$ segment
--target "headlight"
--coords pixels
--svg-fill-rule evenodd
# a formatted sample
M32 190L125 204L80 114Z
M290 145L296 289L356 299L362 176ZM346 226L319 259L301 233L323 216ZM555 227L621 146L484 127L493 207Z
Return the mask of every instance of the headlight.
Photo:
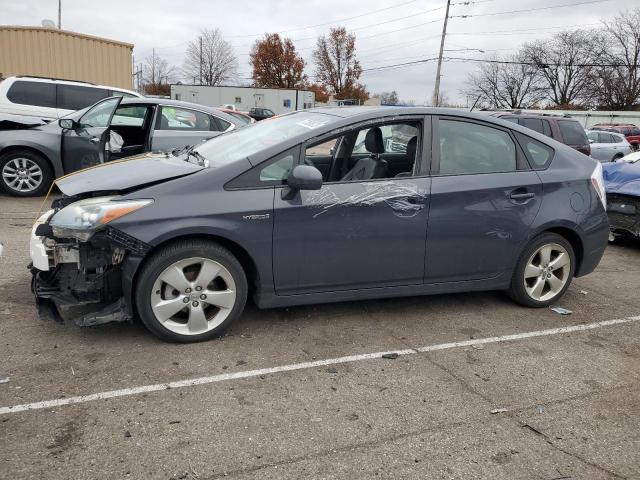
M134 200L117 200L117 197L97 197L72 203L62 209L53 216L50 222L54 236L64 238L76 238L81 241L87 241L98 230L112 221L142 208L152 203L152 199Z

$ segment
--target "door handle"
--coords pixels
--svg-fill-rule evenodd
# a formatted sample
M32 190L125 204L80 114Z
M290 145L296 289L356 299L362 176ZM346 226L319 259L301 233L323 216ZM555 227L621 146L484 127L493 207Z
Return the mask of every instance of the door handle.
M509 195L512 200L521 201L530 199L535 197L535 194L532 192L528 192L516 190L516 191L510 193L510 195Z
M100 138L98 137L94 137L90 138L90 141L95 144L101 143L100 142Z

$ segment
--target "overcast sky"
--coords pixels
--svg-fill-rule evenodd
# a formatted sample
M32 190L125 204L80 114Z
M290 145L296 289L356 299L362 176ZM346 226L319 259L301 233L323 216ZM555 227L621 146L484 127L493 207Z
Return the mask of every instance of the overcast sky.
M313 78L312 53L316 36L327 32L331 26L344 26L357 35L356 47L363 69L372 68L434 57L438 51L446 0L294 0L232 1L210 0L111 0L107 1L63 0L62 25L64 29L132 43L137 64L155 48L156 54L181 67L186 45L203 28L219 28L237 51L241 77L250 78L249 53L252 43L266 32L280 32L290 37L307 62L307 73ZM453 0L445 47L446 55L480 59L484 54L469 49L482 49L488 54L507 54L514 51L525 41L547 37L564 28L596 28L601 21L610 19L620 12L638 6L638 0L613 0L556 8L541 8L580 3L588 0L480 0L464 5L468 0ZM434 85L436 62L401 68L364 72L361 79L371 93L396 90L402 100L412 100L420 104L430 98ZM57 21L57 0L2 0L0 7L0 23L12 25L40 25L45 18ZM441 88L451 100L462 103L467 101L461 93L467 74L474 69L474 63L449 61L444 64ZM494 14L531 9L535 11ZM459 15L470 15L470 18L455 18ZM320 24L324 26L304 28Z

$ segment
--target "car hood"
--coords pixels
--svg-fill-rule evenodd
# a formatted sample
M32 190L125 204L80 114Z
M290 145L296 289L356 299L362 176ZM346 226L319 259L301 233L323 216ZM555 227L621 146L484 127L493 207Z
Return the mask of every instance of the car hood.
M163 153L149 153L142 155L136 156L91 167L59 178L55 183L64 195L72 196L92 192L122 192L130 190L195 173L206 168L186 161L184 156L176 156Z
M615 193L640 197L640 162L636 163L620 162L603 164L603 175L605 183L605 189L607 193Z

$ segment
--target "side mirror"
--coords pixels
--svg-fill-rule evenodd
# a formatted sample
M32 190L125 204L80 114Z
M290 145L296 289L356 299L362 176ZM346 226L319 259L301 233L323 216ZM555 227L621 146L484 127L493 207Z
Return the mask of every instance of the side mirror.
M592 144L594 143L594 140L593 139L589 139L589 143Z
M287 188L283 189L282 196L283 199L290 199L297 191L304 190L319 190L322 186L323 181L321 172L315 167L308 165L298 165L292 170L287 179Z
M58 121L60 127L64 129L75 129L77 123L73 120L68 118L63 118Z

